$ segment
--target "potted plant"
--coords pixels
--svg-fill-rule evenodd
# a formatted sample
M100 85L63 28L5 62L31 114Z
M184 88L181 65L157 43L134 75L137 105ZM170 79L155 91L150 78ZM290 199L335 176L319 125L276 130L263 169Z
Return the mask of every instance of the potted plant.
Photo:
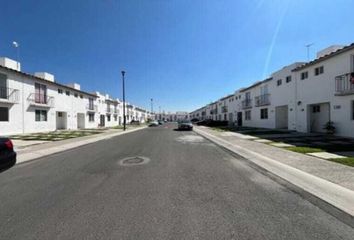
M333 135L335 133L335 129L336 129L334 125L334 122L330 121L328 121L324 126L323 130L324 128L327 132L327 134Z

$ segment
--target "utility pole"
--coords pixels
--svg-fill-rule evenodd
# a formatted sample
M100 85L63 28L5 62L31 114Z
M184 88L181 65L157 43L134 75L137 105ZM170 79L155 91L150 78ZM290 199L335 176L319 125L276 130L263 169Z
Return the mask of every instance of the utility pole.
M123 129L125 132L126 128L126 120L125 105L125 71L121 71L122 77L122 81L123 89L122 87L123 93Z
M153 98L149 99L151 100L151 115L153 115Z
M313 44L314 46L314 43L310 43L312 44L308 44L304 46L307 48L307 61L310 61L310 48Z

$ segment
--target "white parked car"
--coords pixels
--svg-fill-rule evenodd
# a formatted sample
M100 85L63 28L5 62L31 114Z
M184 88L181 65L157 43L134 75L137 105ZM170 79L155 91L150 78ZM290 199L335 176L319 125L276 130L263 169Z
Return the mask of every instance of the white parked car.
M148 126L151 127L159 126L159 123L157 121L153 121L151 122L150 122Z

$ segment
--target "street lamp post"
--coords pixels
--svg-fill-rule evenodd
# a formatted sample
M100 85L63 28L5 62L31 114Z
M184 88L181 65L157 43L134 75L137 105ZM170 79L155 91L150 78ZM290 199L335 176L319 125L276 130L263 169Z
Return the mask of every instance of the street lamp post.
M13 43L12 43L14 48L16 48L16 53L17 57L16 62L17 60L17 71L20 71L19 66L19 49L20 45L17 43L19 42L13 41Z
M121 71L122 77L122 83L123 99L123 129L125 132L126 128L126 119L125 104L125 71Z
M151 115L153 115L153 98L151 98Z

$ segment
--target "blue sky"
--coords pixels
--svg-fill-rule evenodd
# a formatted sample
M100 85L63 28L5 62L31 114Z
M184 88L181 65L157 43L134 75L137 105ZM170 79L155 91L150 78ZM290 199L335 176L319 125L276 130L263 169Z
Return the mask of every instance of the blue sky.
M127 73L127 100L149 109L150 98L154 98L155 111L160 106L165 111L192 110L263 78L285 65L307 59L305 44L315 43L311 49L311 57L315 57L315 52L333 44L347 44L354 42L353 19L354 1L350 0L213 0L65 0L56 1L36 0L8 1L2 0L0 12L0 56L16 57L16 53L11 44L15 39L20 45L22 68L25 72L46 71L54 74L57 80L62 83L79 82L84 90L105 92L116 97L121 97L121 81L120 72L123 68Z

